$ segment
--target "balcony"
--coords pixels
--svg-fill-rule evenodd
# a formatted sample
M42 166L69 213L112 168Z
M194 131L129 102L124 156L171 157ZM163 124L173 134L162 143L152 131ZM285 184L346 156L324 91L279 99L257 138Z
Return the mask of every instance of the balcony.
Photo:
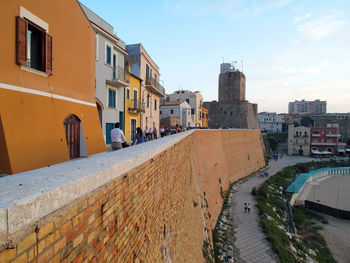
M338 138L342 135L338 134L326 134L326 137L328 137Z
M150 89L153 92L157 94L162 97L165 96L165 90L164 88L158 81L151 77L147 77L145 83L146 88Z
M119 66L115 66L117 67L113 67L113 77L112 81L107 81L110 82L111 82L112 85L118 87L122 87L129 86L129 76L124 68L123 68Z
M316 146L335 146L336 144L337 143L329 142L311 142L311 146L315 145Z
M140 100L128 100L128 98L125 102L129 113L134 114L139 114L144 113L144 109L143 104Z
M314 133L313 135L312 133L312 137L320 137L322 135L318 134Z

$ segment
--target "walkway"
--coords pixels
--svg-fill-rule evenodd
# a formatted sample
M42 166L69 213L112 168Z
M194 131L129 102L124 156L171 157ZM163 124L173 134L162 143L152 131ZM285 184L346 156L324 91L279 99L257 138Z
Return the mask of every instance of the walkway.
M259 223L258 212L255 207L255 199L251 194L251 190L253 187L257 187L264 182L267 178L262 178L256 174L247 181L237 186L236 193L235 191L231 207L232 210L235 234L236 240L234 244L238 254L238 262L242 262L252 263L257 262L261 263L266 262L266 263L279 262L277 257L272 250L261 229ZM273 175L284 168L298 163L311 161L315 159L304 157L291 157L287 156L277 161L271 160L268 166L264 169L270 176ZM250 213L244 213L244 203L250 203L252 206Z

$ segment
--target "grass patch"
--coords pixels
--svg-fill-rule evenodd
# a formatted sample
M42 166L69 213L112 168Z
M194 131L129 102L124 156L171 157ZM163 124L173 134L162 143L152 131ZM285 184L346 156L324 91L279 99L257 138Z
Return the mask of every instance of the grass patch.
M336 262L333 258L329 250L323 237L319 232L323 228L321 224L327 224L328 220L323 216L313 211L302 208L293 208L293 219L299 234L294 236L287 234L288 228L288 224L285 218L287 206L287 197L283 192L299 173L306 173L312 170L327 167L336 167L350 165L343 163L338 163L334 161L324 161L322 162L317 162L303 163L288 167L271 177L258 189L254 189L254 193L256 194L257 208L259 211L259 215L261 226L265 234L267 239L278 256L281 262L307 262L307 256L318 262Z

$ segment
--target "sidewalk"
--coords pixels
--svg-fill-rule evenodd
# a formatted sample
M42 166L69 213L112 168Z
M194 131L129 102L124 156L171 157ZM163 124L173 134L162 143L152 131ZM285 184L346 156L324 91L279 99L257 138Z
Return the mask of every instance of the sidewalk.
M277 255L273 252L260 227L257 209L255 207L256 203L254 198L251 194L252 187L257 187L267 179L266 177L261 177L256 174L247 181L235 187L237 187L233 197L231 209L232 209L235 237L234 247L238 256L238 262L254 263L255 262L260 263L267 262L265 263L279 262ZM271 160L268 165L264 170L271 176L286 167L299 163L311 161L315 159L304 157L293 157L287 156L276 161ZM251 209L250 213L244 211L244 203L251 203Z

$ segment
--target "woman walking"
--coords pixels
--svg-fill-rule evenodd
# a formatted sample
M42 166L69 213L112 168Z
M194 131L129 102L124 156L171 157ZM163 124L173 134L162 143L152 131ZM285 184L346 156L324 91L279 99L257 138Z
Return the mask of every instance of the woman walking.
M136 142L136 144L144 143L146 141L146 137L144 133L143 133L141 128L139 127L135 130L137 130L137 132L132 143L133 146Z

